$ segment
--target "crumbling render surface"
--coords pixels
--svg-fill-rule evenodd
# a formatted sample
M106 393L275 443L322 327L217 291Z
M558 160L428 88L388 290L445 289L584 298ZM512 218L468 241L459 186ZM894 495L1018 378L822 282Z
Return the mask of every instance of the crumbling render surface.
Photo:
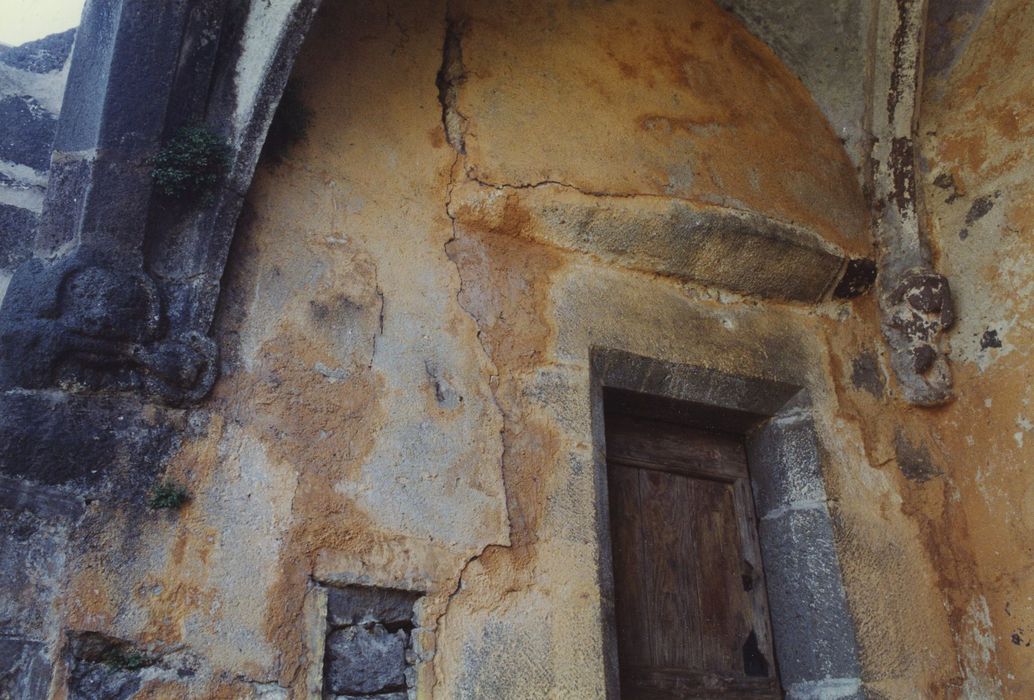
M191 485L192 499L178 515L106 511L103 503L91 505L96 542L72 560L62 624L188 658L193 677L155 679L146 692L222 698L301 693L314 682L312 587L362 585L420 592L412 638L417 697L597 698L604 689L593 437L589 401L591 347L599 347L805 387L811 396L850 610L855 616L866 685L890 699L943 694L961 679L954 641L913 500L890 439L869 430L868 417L887 410L885 362L872 341L878 327L872 299L800 304L786 290L803 279L793 255L764 261L774 301L743 277L738 249L773 244L763 229L718 226L707 233L726 246L685 260L725 275L712 288L647 263L656 250L631 234L639 228L663 243L671 210L733 212L728 219L775 222L780 238L814 254L868 255L865 206L851 161L801 85L765 46L711 2L560 4L401 2L325 3L300 56L294 76L314 114L307 138L277 164L260 165L230 259L215 327L223 352L223 375L205 406L184 414L184 438L166 474ZM806 284L823 290L834 281L820 275Z

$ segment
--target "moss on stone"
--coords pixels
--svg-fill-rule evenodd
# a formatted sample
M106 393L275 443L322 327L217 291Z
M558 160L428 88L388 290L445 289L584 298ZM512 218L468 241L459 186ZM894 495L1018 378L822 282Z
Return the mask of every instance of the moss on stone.
M149 507L154 510L163 509L170 509L175 510L181 508L190 498L189 492L183 485L173 481L163 481L152 490L148 502Z
M162 194L179 199L208 194L224 175L229 165L230 147L221 137L204 127L191 126L180 128L162 147L153 160L154 168L151 175Z

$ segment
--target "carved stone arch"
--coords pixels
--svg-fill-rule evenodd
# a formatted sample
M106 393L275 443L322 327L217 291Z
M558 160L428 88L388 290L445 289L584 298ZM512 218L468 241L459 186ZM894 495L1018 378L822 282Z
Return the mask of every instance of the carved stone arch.
M136 393L151 401L176 406L192 404L209 392L217 376L217 346L208 335L233 232L270 123L319 0L238 1L228 0L182 0L157 4L143 0L90 0L85 8L74 51L52 159L50 180L33 257L16 271L0 309L0 388ZM161 146L185 126L200 126L228 144L225 172L213 188L189 201L177 201L157 191L152 180L153 159Z

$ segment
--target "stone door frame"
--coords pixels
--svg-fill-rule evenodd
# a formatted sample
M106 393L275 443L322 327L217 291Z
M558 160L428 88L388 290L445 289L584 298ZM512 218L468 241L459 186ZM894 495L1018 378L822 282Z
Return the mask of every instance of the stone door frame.
M706 428L731 430L744 436L756 509L774 638L776 660L787 698L862 698L862 684L855 626L846 599L822 471L823 454L817 436L810 397L806 388L772 380L726 374L712 369L663 361L605 348L590 349L590 393L593 446L596 535L600 544L598 580L601 596L602 653L605 664L607 698L620 697L604 425L604 396L607 389L624 390L694 404L706 418Z

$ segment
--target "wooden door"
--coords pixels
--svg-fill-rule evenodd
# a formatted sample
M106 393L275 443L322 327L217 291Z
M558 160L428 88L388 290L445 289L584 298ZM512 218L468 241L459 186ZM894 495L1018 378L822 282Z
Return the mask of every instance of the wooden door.
M625 415L606 416L606 439L621 697L627 700L666 700L678 698L782 698L774 663L769 618L743 443L733 436Z

